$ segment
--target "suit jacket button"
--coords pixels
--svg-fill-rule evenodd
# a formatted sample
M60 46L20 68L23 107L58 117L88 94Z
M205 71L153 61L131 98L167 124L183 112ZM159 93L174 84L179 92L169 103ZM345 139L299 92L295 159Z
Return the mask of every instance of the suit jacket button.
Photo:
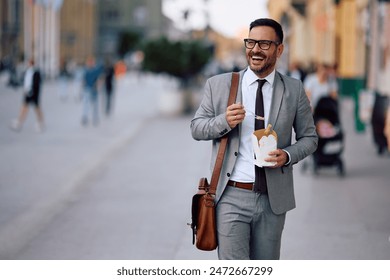
M229 173L227 173L227 176L230 177L232 175Z
M236 156L238 156L238 153L236 152L233 154Z

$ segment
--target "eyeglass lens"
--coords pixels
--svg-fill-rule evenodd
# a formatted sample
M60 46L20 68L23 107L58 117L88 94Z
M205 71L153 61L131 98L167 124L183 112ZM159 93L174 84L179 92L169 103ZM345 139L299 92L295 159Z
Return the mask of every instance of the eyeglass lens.
M255 47L256 43L259 45L260 49L264 50L268 50L269 49L272 42L273 41L257 40L246 39L245 42L245 46L250 49L253 49Z

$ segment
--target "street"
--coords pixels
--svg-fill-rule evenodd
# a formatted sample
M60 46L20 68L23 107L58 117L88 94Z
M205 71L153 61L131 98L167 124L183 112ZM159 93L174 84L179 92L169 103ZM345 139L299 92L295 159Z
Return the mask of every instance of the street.
M211 142L196 142L191 137L189 126L191 116L167 116L159 113L159 96L163 90L177 90L175 83L163 77L148 76L140 77L130 73L117 84L113 115L106 119L102 113L100 125L83 127L81 123L81 103L75 99L74 87L70 87L66 101L60 99L58 93L59 87L55 81L46 81L42 95L42 106L46 121L46 130L42 133L34 132L35 116L31 110L21 132L9 130L9 123L17 116L22 97L21 91L6 87L3 80L0 85L0 259L94 260L103 259L217 259L216 252L200 252L192 244L192 233L187 224L190 220L190 203L200 177L209 176ZM345 149L343 156L346 168L346 176L341 178L334 169L321 169L317 177L309 170L302 172L300 163L294 167L297 208L288 213L282 241L282 260L338 259L390 259L390 155L377 156L369 126L364 133L355 133L353 123L353 101L345 98L342 102L342 119L345 135Z

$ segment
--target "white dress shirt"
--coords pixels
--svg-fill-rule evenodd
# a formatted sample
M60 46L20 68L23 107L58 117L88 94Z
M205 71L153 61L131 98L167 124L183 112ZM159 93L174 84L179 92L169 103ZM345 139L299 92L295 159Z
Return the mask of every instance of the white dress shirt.
M238 153L236 163L233 171L229 180L240 182L255 182L254 154L251 137L255 129L255 117L256 95L258 84L257 80L259 79L252 70L248 67L247 71L244 72L242 83L242 101L246 114L241 126L241 134ZM265 127L267 127L272 99L273 87L275 75L275 70L265 78L267 82L262 87L264 109Z

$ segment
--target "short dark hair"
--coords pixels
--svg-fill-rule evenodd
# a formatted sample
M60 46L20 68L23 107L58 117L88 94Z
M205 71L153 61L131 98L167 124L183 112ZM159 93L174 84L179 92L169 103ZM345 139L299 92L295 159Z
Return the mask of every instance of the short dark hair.
M268 18L261 18L259 19L254 20L256 21L251 22L249 30L250 32L254 27L261 26L268 26L274 29L275 32L279 40L279 43L283 43L283 37L284 37L282 28L280 24L276 21L272 19Z

